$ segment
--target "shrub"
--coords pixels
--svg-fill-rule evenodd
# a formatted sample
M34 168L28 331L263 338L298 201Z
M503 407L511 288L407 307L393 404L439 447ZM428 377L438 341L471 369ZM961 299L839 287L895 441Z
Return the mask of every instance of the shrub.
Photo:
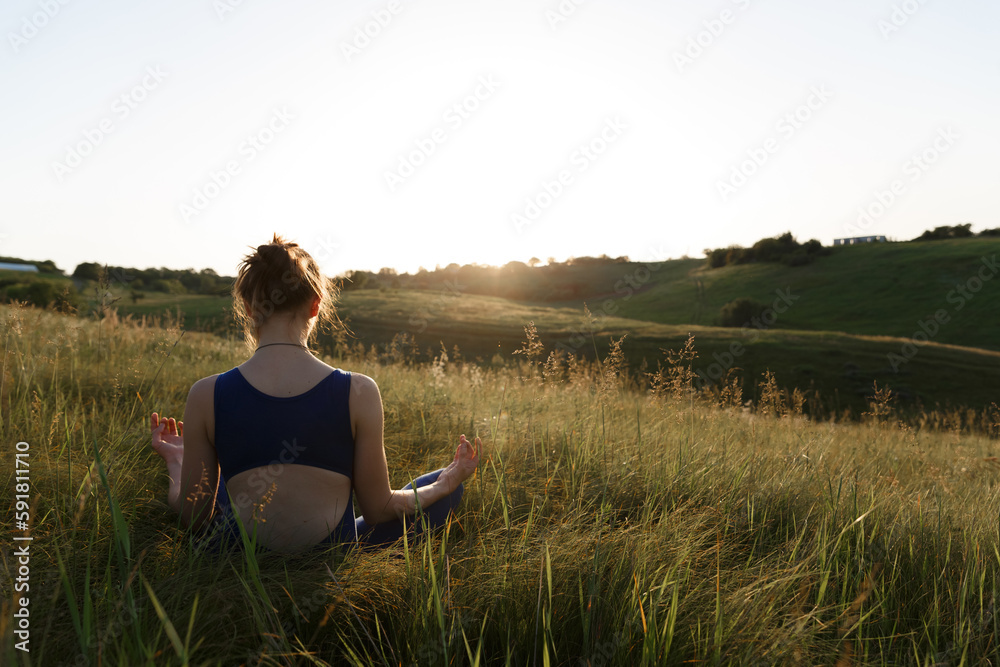
M177 279L164 279L160 278L153 281L149 288L153 291L174 294L185 294L187 291L183 285Z
M719 268L723 266L753 262L780 262L793 266L800 266L811 262L818 256L829 254L830 250L814 238L803 244L798 243L789 231L779 236L762 239L749 248L734 246L717 249L706 249L705 254L710 268Z
M954 238L965 238L972 237L971 227L971 223L967 223L951 226L939 226L932 230L926 231L913 241L919 241L942 240Z
M720 311L720 326L727 327L741 327L749 323L755 318L759 318L763 313L766 307L764 304L748 298L739 298L724 305Z
M51 308L60 312L74 312L80 305L79 295L75 289L70 286L63 287L46 280L32 280L28 282L21 282L7 286L4 291L7 300L25 302L31 305L43 308Z

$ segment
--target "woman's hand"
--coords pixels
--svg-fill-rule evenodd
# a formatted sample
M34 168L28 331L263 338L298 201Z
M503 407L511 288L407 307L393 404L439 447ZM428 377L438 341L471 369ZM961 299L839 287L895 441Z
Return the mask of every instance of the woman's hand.
M164 460L169 470L174 469L179 470L183 460L183 422L177 421L173 418L160 418L156 412L151 414L152 447Z
M464 434L462 434L453 461L443 470L438 478L439 483L443 480L450 492L454 490L476 471L480 460L480 449L482 445L480 438L475 437L475 445L469 442Z

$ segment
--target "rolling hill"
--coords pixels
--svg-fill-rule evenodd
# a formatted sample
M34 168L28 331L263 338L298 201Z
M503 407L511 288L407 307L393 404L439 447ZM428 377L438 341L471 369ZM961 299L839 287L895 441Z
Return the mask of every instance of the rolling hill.
M425 359L457 345L464 357L490 363L496 354L509 359L524 339L523 325L534 322L548 352L557 348L592 358L604 355L612 338L626 337L622 347L634 373L649 372L664 360L663 349L680 349L690 333L700 356L692 368L706 384L736 368L750 392L765 371L773 371L780 385L811 391L814 411L829 415L848 410L860 415L875 383L894 389L904 405L986 407L1000 395L1000 293L994 256L1000 253L1000 239L959 240L842 247L804 267L759 263L707 269L703 260L681 259L654 265L617 261L536 267L457 267L396 278L397 285L344 291L338 309L352 332L353 343L384 350L401 333L409 337ZM112 287L116 308L125 315L165 315L186 327L236 336L229 314L230 297L149 292L133 303L126 287ZM715 327L723 305L741 297L775 306L766 320L740 328ZM592 316L584 318L584 303Z

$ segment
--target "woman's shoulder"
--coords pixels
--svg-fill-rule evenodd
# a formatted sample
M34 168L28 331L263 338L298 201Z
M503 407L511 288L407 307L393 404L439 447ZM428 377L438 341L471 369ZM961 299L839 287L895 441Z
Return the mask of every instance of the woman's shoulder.
M361 373L353 372L349 372L351 380L351 395L354 396L378 395L378 387L376 382L370 377Z
M211 397L214 391L217 379L223 374L215 374L198 380L193 384L188 395L199 397Z
M358 388L364 388L377 387L373 379L363 374L345 369L333 366L320 359L315 359L315 363L324 368L330 377L337 376L345 376L349 379L352 393Z
M379 390L375 380L368 376L360 373L333 366L319 359L315 359L315 363L325 368L329 378L335 381L337 376L347 376L349 385L349 395L352 397L365 398L378 395Z
M350 379L348 395L351 409L352 411L358 408L362 408L381 404L381 398L378 386L374 379L362 373L345 371L341 369L334 369L337 371L348 374Z

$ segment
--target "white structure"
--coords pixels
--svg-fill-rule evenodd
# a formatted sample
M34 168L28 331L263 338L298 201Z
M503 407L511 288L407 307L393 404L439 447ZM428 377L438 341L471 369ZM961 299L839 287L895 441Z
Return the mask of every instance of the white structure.
M880 242L886 242L887 240L885 236L868 236L864 237L858 237L835 239L833 244L834 246L849 245Z
M37 273L39 272L37 266L30 264L21 264L0 262L0 270L6 270L26 272Z

